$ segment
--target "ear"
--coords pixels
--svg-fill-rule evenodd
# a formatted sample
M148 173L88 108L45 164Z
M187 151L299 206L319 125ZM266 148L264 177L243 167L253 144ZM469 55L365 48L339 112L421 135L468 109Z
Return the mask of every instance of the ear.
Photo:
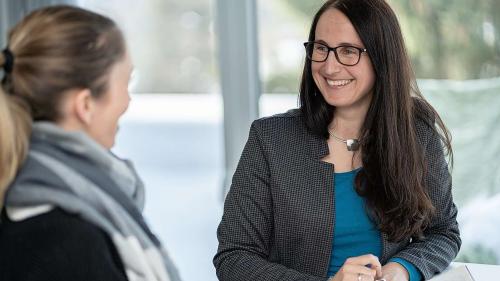
M94 108L94 100L89 89L82 89L77 92L74 97L74 109L77 117L80 121L86 125L89 125L92 119Z

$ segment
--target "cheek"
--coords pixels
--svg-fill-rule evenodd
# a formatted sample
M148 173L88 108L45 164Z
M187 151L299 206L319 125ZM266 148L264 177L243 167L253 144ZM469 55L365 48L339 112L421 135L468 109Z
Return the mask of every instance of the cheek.
M313 62L311 65L311 71L314 77L314 75L319 75L320 69L322 67L318 64Z
M369 71L367 82L367 88L371 89L369 90L373 89L375 82L375 76L372 70L370 73Z
M127 91L123 89L119 89L121 90L116 92L113 98L113 102L110 109L109 110L110 114L109 114L112 119L117 120L125 113L129 106L130 101L130 97Z
M110 118L113 127L117 127L119 122L120 118L124 115L128 108L130 103L130 99L128 95L129 94L126 94L121 96L119 100L117 100L117 101L114 108L109 112L113 112L111 117Z
M373 87L375 80L375 72L372 65L371 61L369 61L366 66L366 69L365 69L367 77L368 77L369 84Z
M119 120L124 113L125 112L124 107L125 106L117 106L111 111L110 112L109 116L108 120L109 120L111 124L110 125L114 127L116 127Z
M117 125L118 120L122 113L118 104L113 105L105 107L101 112L99 115L96 126L100 128L100 133L104 135L108 135L112 133Z
M373 88L375 80L375 75L371 65L367 65L357 73L357 77L362 77L363 79L362 87L368 89L366 90L370 90Z
M322 76L320 73L320 66L313 63L311 66L311 71L313 79L315 82L317 86L319 86L318 82L319 83Z
M117 103L119 104L123 114L124 111L125 112L129 105L130 101L130 95L128 89L128 82L127 84L123 86L117 94L118 94L116 97Z

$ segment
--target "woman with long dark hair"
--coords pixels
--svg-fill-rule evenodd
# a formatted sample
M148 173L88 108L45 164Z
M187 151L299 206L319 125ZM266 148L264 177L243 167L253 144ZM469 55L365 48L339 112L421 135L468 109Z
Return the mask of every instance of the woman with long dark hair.
M128 107L130 99L128 89L132 65L122 33L111 19L80 8L68 6L50 6L34 11L23 19L10 31L6 46L0 54L0 65L4 75L0 89L0 280L21 281L80 281L98 280L115 281L177 281L179 276L162 245L150 230L142 215L144 204L144 187L130 162L115 156L110 150L114 144L119 119Z
M300 89L300 109L256 121L252 124L249 137L226 199L223 217L218 230L219 247L214 262L220 280L302 280L365 281L383 279L389 281L428 279L445 269L457 254L461 244L456 218L457 210L452 199L451 180L445 155L452 156L449 134L438 114L419 92L396 16L385 0L329 0L315 14L306 46L306 57Z

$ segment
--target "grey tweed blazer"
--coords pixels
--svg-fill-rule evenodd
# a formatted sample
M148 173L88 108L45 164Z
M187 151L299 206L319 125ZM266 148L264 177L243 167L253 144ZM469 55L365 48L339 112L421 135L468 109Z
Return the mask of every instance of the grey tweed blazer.
M331 253L334 224L334 206L333 165L319 160L329 153L326 141L308 132L299 110L292 110L286 113L254 121L251 127L248 140L244 149L225 202L223 216L217 232L219 246L214 262L219 280L228 281L259 280L326 280ZM418 139L425 150L428 167L427 185L429 194L436 208L436 216L425 233L425 240L394 243L388 242L387 235L382 233L382 255L380 259L383 265L390 257L399 257L407 260L416 266L426 279L444 270L458 253L461 243L456 217L457 211L452 199L451 180L440 140L430 127L423 122L417 122Z

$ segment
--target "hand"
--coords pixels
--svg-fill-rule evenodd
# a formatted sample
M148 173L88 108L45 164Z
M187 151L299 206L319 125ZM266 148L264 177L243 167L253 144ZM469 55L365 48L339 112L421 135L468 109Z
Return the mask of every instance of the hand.
M407 270L400 264L395 262L390 262L388 263L382 267L383 274L382 278L386 279L386 281L409 281L409 274Z
M382 277L382 267L377 257L373 255L370 254L361 256L348 258L343 265L332 279L329 280L333 281L373 281L377 278Z

